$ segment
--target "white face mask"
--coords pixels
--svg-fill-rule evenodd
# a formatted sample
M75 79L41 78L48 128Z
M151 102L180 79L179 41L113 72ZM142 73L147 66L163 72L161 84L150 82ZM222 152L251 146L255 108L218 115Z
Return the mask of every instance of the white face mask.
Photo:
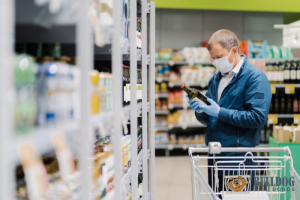
M231 71L233 67L235 58L234 59L232 63L229 63L228 56L226 56L221 58L215 59L214 60L214 64L217 69L223 74L227 73ZM232 51L230 51L229 56L231 52Z

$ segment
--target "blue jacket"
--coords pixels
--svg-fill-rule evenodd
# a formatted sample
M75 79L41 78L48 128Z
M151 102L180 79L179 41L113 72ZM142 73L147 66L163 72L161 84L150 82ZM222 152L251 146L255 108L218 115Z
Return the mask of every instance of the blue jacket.
M253 147L259 144L261 129L265 124L267 119L271 100L272 97L270 85L268 79L262 71L248 62L248 60L244 57L244 62L239 71L233 78L224 90L219 101L220 110L218 118L213 117L208 115L204 112L200 114L196 112L195 114L198 121L207 126L207 131L205 139L206 146L210 142L220 142L223 147ZM212 77L209 82L206 96L217 102L218 96L218 90L221 74L218 70Z

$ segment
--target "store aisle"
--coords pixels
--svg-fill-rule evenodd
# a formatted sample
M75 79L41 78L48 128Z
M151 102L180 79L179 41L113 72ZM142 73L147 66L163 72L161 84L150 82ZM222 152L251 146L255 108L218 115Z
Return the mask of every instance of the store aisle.
M156 157L156 170L155 168L156 174L156 186L155 199L158 200L192 200L192 195L191 172L191 167L190 160L188 156L182 156L178 157ZM202 170L201 173L206 177L206 170ZM202 164L207 164L203 162Z

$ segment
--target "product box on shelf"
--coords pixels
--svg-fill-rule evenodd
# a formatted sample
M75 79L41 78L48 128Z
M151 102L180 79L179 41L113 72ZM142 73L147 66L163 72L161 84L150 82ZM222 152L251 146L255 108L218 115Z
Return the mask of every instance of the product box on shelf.
M155 135L155 143L158 144L168 144L169 142L169 136L167 132L156 132Z

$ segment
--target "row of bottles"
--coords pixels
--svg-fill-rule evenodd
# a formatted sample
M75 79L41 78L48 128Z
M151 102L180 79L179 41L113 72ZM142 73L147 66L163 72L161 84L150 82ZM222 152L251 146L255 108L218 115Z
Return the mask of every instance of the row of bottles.
M131 98L131 92L130 75L130 68L129 66L123 65L123 74L122 78L123 88L122 94L123 98L123 106L131 105L130 104ZM136 92L137 98L137 102L141 102L142 100L142 78L141 69L137 69L137 94Z
M42 126L55 123L59 123L79 117L79 89L80 73L79 69L75 66L76 58L72 58L65 56L61 56L60 47L59 43L53 44L16 44L16 52L19 54L14 57L14 70L15 92L16 97L14 113L15 119L16 132L19 133L27 132L35 126Z
M269 113L280 114L296 114L300 113L300 102L299 95L297 94L291 95L293 94L285 94L284 92L280 93L277 92L275 95L273 93L270 106Z
M266 74L268 79L271 84L281 84L285 83L286 84L290 83L294 84L296 83L300 83L300 62L298 61L284 61L286 62L272 63L267 63L266 68Z

